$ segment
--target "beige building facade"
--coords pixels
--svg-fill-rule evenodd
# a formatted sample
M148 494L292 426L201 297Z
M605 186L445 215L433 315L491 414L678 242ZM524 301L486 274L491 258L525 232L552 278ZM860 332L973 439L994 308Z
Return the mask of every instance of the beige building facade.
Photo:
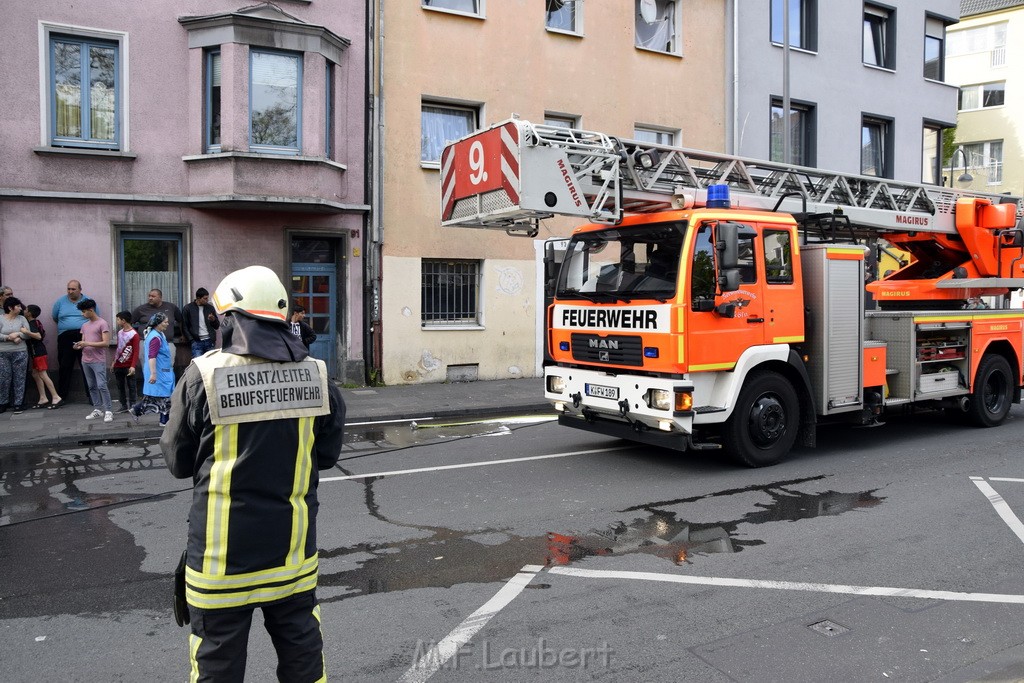
M382 381L391 384L538 376L541 372L543 294L540 256L545 239L567 236L575 223L562 219L542 220L537 238L510 237L503 232L439 226L439 157L445 141L516 115L526 120L600 130L613 135L723 151L726 133L726 0L687 3L659 0L561 2L557 0L429 0L394 2L376 0L372 19L376 47L372 68L373 179L375 187L371 241L376 272L371 273L375 361Z
M1002 0L963 0L961 22L949 30L946 66L948 81L960 87L955 149L944 170L946 185L952 183L959 188L1024 196L1024 49L1024 1Z

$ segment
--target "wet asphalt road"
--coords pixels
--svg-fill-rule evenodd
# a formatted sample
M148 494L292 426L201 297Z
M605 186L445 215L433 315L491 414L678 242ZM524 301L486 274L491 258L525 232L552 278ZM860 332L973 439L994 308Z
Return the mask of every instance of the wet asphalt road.
M803 681L905 680L909 681L1014 680L1024 675L1024 580L1022 573L1024 498L1024 409L1015 406L1008 423L990 431L958 426L936 414L919 415L872 429L822 428L816 450L800 450L779 466L758 470L738 469L710 453L685 456L592 436L545 422L494 423L413 430L406 425L362 429L338 469L321 473L319 533L325 648L330 679L360 681L422 680ZM182 547L190 489L168 475L155 444L142 442L0 455L0 677L5 681L177 681L187 676L186 631L174 626L169 607L170 573ZM257 617L250 642L249 681L273 680L273 651ZM446 637L458 654L442 662L433 648ZM880 588L910 589L900 595L866 595Z

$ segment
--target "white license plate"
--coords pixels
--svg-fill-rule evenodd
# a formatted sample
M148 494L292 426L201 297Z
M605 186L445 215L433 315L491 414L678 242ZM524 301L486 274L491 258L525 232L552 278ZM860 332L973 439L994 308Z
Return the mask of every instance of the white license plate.
M589 396L607 399L616 400L618 399L618 389L619 388L587 383L585 387L586 394Z

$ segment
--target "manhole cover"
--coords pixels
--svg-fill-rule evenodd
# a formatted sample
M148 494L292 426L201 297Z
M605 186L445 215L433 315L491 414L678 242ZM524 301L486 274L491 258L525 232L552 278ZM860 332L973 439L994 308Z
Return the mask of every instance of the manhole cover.
M828 620L825 620L809 625L809 628L821 635L829 637L840 635L848 631L849 629L833 622Z

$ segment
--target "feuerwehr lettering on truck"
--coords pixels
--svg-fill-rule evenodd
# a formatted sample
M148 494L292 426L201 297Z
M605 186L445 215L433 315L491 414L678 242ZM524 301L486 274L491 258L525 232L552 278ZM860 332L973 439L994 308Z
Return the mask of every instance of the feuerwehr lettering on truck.
M627 307L623 306L603 307L556 305L553 312L552 327L559 329L579 330L588 329L624 332L653 332L666 333L670 331L670 306L664 305Z

